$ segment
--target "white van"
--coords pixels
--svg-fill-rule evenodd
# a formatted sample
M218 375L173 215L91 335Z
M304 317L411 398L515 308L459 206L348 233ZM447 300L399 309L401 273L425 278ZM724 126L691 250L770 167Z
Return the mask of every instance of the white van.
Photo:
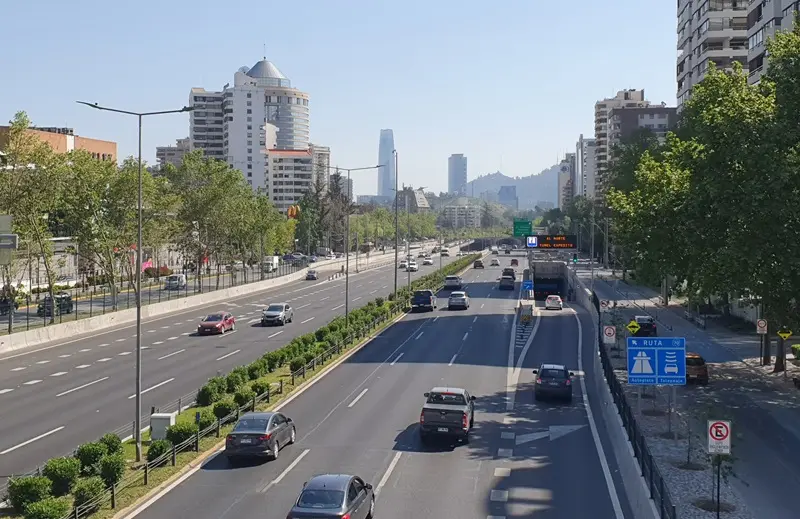
M186 275L182 274L172 274L167 277L164 284L164 290L181 290L186 288L187 284L187 280Z

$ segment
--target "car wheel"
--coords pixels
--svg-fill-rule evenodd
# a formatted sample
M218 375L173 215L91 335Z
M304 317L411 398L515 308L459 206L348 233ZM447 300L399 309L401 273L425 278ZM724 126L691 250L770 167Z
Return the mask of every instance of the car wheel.
M235 324L234 322L231 326L230 331L235 331Z
M290 438L289 436L288 444L294 444L296 440L296 429L293 425L290 432Z
M471 416L469 424L470 429L472 429L474 426L474 412Z
M373 496L370 503L370 508L367 517L369 519L373 519L374 515L375 500L374 495Z
M278 441L275 441L271 451L270 456L273 460L277 460L279 456L280 452L280 446Z
M282 319L281 320L281 326L285 326L286 324L286 319L284 318Z

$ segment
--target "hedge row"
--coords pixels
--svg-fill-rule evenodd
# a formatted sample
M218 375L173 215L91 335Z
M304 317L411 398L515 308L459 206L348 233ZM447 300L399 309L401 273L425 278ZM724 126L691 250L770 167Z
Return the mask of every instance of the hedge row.
M154 463L171 451L173 446L182 444L268 391L269 385L262 377L286 365L295 374L335 346L346 344L369 329L377 321L390 318L397 309L407 309L412 291L420 289L437 289L442 286L446 276L457 273L472 263L477 256L471 255L459 259L430 274L416 280L385 300L380 297L349 313L349 326L343 317L338 317L314 332L296 338L284 346L263 356L250 364L235 368L225 376L213 377L198 390L196 404L199 408L199 422L180 422L167 428L166 439L152 441L146 453L147 463ZM99 440L81 445L72 456L50 459L36 476L11 477L8 484L8 500L13 509L28 519L61 519L79 506L85 515L87 506L99 502L97 498L122 480L127 466L122 450L122 442L116 434L107 434Z

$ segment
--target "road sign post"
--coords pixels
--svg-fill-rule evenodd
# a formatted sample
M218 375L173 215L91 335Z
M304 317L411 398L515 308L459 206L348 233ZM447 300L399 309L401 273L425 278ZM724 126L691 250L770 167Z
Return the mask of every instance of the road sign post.
M784 341L789 339L793 334L791 330L785 329L778 331L778 334Z
M604 338L604 344L610 345L614 345L616 342L616 326L604 326L603 334Z
M731 455L731 422L727 420L708 420L707 424L708 438L708 454L715 456L716 465L716 495L717 517L720 518L720 493L721 475L722 455Z
M646 386L665 385L669 386L686 385L686 342L684 337L627 337L627 354L628 384Z
M609 300L601 300L600 303L600 308L602 313L608 312L610 309L611 305Z
M635 320L631 320L626 326L626 327L631 334L635 334L636 333L640 330L641 326Z
M757 330L757 334L762 335L766 335L768 332L768 324L767 320L763 319L758 319L756 323Z

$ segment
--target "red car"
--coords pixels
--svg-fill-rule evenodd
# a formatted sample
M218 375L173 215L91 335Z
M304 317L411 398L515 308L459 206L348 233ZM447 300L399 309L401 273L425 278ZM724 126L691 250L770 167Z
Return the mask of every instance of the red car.
M199 324L197 330L198 335L217 334L222 334L226 332L235 330L235 317L231 314L227 312L219 312L207 315Z

